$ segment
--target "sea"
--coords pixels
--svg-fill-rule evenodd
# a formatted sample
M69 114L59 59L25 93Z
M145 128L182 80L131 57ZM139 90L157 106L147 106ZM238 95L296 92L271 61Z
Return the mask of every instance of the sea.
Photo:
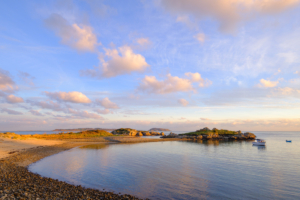
M29 170L44 177L50 177L76 185L124 194L130 194L141 198L158 199L300 199L300 132L254 132L258 138L266 140L266 147L253 146L251 141L199 141L195 142L187 141L173 141L127 144L95 144L76 148L47 157L29 166ZM293 140L288 144L286 140Z

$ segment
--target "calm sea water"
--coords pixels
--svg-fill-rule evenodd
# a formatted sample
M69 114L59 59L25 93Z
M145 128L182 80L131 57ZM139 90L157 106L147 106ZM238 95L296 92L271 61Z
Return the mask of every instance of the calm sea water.
M29 170L40 175L57 179L77 185L135 195L142 198L159 199L300 199L300 132L254 132L259 138L266 139L267 143L266 148L253 146L251 142L220 142L216 141L198 142L189 142L179 141L131 144L91 145L66 151L43 159L29 166ZM293 143L286 143L285 139L291 139Z

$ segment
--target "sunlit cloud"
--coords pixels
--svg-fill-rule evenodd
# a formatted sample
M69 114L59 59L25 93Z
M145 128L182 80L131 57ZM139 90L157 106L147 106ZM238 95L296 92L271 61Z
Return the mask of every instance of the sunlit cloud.
M62 101L74 103L91 103L91 101L87 96L80 92L74 91L72 92L45 92L46 95L51 98L60 101Z
M15 85L15 83L10 76L9 72L4 70L0 69L0 90L4 91L8 91L13 90L17 88Z
M202 79L200 74L198 73L191 73L189 72L184 74L188 77L186 78L180 78L176 76L172 76L171 74L167 74L167 75L166 79L161 81L157 80L155 76L145 76L145 77L140 84L137 90L144 91L149 93L164 94L180 92L190 92L188 91L196 92L196 87L193 86L194 81L195 82L199 83L198 87L203 87L211 84L206 84L207 82Z
M82 118L86 118L99 119L104 119L103 117L95 113L93 113L86 111L82 111L74 110L70 108L68 109L69 113L70 113L74 116Z
M178 102L183 106L187 106L189 103L187 100L183 99L179 99Z
M199 33L193 37L198 40L200 43L204 43L206 38L204 33Z
M8 103L20 103L24 102L23 98L19 97L15 97L17 96L11 94L11 95L6 96L6 99Z
M95 112L97 112L99 114L105 114L114 113L108 109L96 109Z
M107 109L118 109L119 107L117 104L111 101L110 101L108 97L105 98L101 100L97 99L99 100L96 100L96 103L101 105L102 106Z
M262 79L260 80L260 84L258 84L259 87L263 87L267 88L274 87L278 85L279 81L273 81Z
M107 78L114 77L119 75L130 74L133 72L144 72L147 67L151 66L148 64L143 56L139 54L135 54L131 48L131 47L127 46L123 46L117 49L104 49L105 51L105 58L100 57L101 65L92 69L81 71L81 75L86 76L88 76L96 78Z
M139 38L136 40L138 44L143 46L147 46L151 44L150 40L147 38Z
M216 0L212 1L202 0L161 0L162 5L169 11L175 14L181 15L183 14L188 15L192 15L196 18L201 19L211 18L218 21L220 24L220 30L224 32L231 33L234 31L239 23L253 18L256 14L266 15L270 15L279 13L287 9L295 7L299 4L299 0L286 0L282 1L272 0L260 0L256 1L252 0Z
M80 51L86 51L95 52L97 47L100 43L97 42L97 38L93 31L92 27L91 27L87 25L79 25L75 23L71 25L67 20L60 15L58 14L52 14L49 18L45 20L46 25L56 33L56 35L60 37L62 43L76 49Z

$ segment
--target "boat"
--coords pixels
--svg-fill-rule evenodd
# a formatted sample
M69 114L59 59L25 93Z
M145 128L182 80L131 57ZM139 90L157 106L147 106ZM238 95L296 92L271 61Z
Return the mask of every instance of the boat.
M290 142L291 144L292 140L286 140L286 142Z
M256 139L256 141L252 143L253 145L258 146L265 146L266 141L261 139Z

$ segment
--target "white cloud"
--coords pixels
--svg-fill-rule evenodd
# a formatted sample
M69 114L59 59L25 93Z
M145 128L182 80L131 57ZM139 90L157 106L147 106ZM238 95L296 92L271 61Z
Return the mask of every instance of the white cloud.
M12 103L20 103L24 102L23 98L19 97L17 97L11 94L11 95L6 96L6 98L7 102Z
M9 72L8 72L4 70L0 69L0 90L5 91L13 90L16 89L15 84L15 83L11 78Z
M92 69L81 71L82 76L83 75L100 78L107 78L114 77L120 75L126 74L130 74L133 72L143 72L146 68L150 66L142 55L138 54L135 54L132 49L128 46L124 46L117 49L104 49L105 51L105 57L109 59L106 61L102 58L100 56L101 66L97 67L94 69Z
M193 37L198 40L200 43L204 43L206 38L205 34L203 33L199 33Z
M205 0L161 0L162 4L166 9L175 14L182 15L192 15L196 18L201 19L211 18L216 20L220 22L220 30L227 32L233 32L240 21L245 21L250 19L258 14L275 14L296 6L299 4L299 0L256 0L258 1L250 0L215 0L211 1Z
M181 92L187 92L191 91L196 92L196 88L193 85L193 83L199 83L198 85L199 87L203 87L207 86L211 84L211 81L202 79L200 74L198 73L193 73L189 72L184 75L188 77L186 78L180 78L176 76L171 76L171 74L168 74L166 79L161 81L157 80L155 76L145 76L145 77L140 84L138 88L138 90L146 91L150 93L163 94Z
M61 16L57 14L52 14L49 18L45 20L46 25L50 28L55 31L56 35L57 35L61 38L61 42L64 44L76 49L80 51L89 51L93 52L96 51L96 47L100 44L97 42L97 38L93 31L92 27L85 25L81 25L81 27L77 24L75 23L71 25L70 25L66 19Z
M72 92L45 92L46 95L51 98L60 101L62 101L76 103L91 103L91 101L87 96L80 92L74 91Z
M107 109L117 109L120 107L115 103L110 101L108 97L105 98L101 100L96 100L96 103L100 104L102 106Z
M187 106L189 103L187 100L183 99L179 99L178 102L183 106Z
M278 81L273 81L262 79L260 80L260 84L257 86L261 87L270 88L268 87L273 87L278 86L276 85L280 82Z
M2 113L6 112L7 114L16 115L23 115L23 113L9 109L5 108L4 107L1 111Z

